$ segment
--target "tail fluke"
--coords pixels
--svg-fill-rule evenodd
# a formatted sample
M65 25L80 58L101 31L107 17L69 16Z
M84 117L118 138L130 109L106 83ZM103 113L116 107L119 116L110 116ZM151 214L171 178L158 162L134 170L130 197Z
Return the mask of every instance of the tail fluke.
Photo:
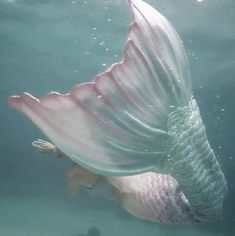
M189 103L191 96L191 89L187 61L182 43L174 29L164 17L154 9L142 0L129 1L133 14L133 20L129 28L129 33L124 52L124 57L122 61L113 65L105 72L96 76L92 82L78 85L72 89L69 93L64 95L53 92L39 100L27 93L20 96L14 96L10 98L10 105L26 114L49 138L64 153L80 165L96 173L106 175L128 175L148 171L153 171L165 161L166 141L168 139L167 122L168 113L176 107L183 107Z

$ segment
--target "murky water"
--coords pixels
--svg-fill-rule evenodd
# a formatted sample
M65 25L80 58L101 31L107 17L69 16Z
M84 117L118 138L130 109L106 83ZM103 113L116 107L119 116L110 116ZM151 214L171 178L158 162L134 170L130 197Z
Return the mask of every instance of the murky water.
M41 132L21 114L8 107L7 100L10 95L28 91L39 97L51 90L65 92L77 83L91 80L93 76L121 58L130 19L128 6L126 0L89 0L85 1L77 0L72 1L64 0L0 0L0 161L0 235L8 236L71 236L86 235L90 227L95 227L101 236L122 235L181 235L206 235L226 235L231 236L235 234L235 206L234 202L235 154L234 148L235 132L234 124L235 112L235 26L235 2L231 0L201 0L153 0L147 1L157 8L172 22L184 41L190 62L194 92L199 104L204 122L207 128L208 137L219 159L228 181L229 191L225 203L223 218L218 222L209 225L193 226L174 226L155 224L138 220L125 213L119 206L108 197L101 194L92 194L81 187L75 199L70 199L67 193L65 175L71 165L69 161L61 160L40 154L31 147L31 141L39 137L44 138Z

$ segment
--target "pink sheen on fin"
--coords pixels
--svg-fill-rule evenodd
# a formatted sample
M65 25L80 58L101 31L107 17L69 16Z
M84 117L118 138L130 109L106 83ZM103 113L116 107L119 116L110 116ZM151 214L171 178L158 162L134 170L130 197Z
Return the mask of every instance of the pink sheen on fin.
M154 170L159 163L163 164L166 145L166 141L168 137L167 128L167 119L172 107L182 107L188 104L192 95L187 60L181 40L169 22L158 12L148 4L140 0L129 0L133 14L133 20L129 28L129 33L124 52L124 57L122 61L114 64L105 72L96 76L92 82L78 85L71 89L68 94L63 95L55 92L51 92L40 100L27 93L17 96L10 97L9 104L29 117L49 138L54 144L75 162L93 172L104 175L129 175Z

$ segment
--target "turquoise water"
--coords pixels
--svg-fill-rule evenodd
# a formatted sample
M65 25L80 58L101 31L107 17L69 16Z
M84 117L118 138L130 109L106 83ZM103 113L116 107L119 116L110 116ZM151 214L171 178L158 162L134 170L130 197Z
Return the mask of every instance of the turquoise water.
M71 165L70 162L43 155L32 148L31 141L39 137L45 138L41 132L27 119L23 115L8 107L7 102L8 96L21 93L27 91L39 97L52 90L65 92L78 82L90 81L93 76L107 68L111 63L120 60L130 20L129 10L125 0L89 0L85 1L49 0L0 0L0 122L0 235L7 236L78 236L87 233L88 229L92 227L98 228L101 236L122 235L159 235L163 236L174 235L180 236L189 235L226 235L231 236L235 234L234 174L235 166L234 144L235 136L234 120L235 116L234 102L235 76L235 2L231 0L205 0L201 1L191 0L153 0L147 1L162 12L173 24L183 39L190 61L193 87L195 96L199 104L204 122L207 128L208 137L219 159L228 181L229 187L229 192L226 198L223 217L217 222L209 225L193 226L172 226L149 223L133 218L122 210L115 202L111 201L109 196L89 192L81 187L75 199L70 199L67 193L65 176Z

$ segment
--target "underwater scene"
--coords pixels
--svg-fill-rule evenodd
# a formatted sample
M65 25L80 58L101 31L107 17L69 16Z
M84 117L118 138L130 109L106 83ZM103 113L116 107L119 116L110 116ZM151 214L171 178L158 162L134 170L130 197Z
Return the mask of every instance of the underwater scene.
M0 0L0 219L0 236L144 236L187 236L235 236L235 153L234 149L235 131L235 4L234 0L95 0Z

